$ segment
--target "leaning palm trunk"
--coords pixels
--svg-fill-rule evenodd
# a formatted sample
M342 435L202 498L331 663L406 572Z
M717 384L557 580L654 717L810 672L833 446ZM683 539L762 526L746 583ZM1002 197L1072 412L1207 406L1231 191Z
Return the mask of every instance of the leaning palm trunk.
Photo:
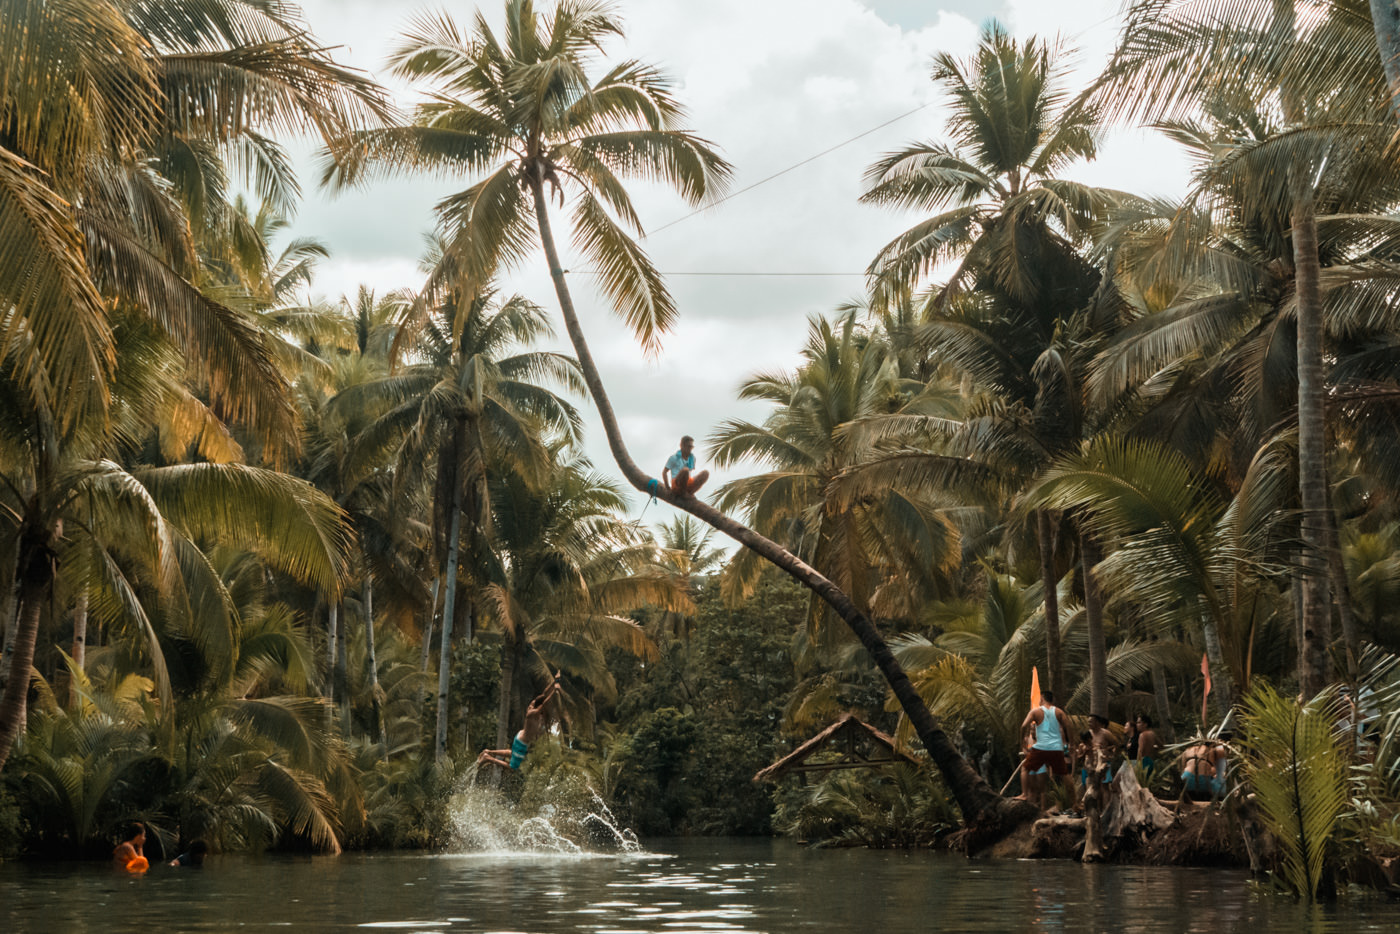
M440 572L434 580L432 590L429 615L423 632L421 648L420 671L427 672L429 663L436 617L439 610L439 593L442 588L442 573Z
M515 675L518 667L517 660L518 653L516 636L507 633L501 659L501 679L499 688L498 721L496 741L497 748L505 748L509 746L511 737L510 731L515 685Z
M661 499L703 521L770 562L823 599L849 627L873 659L951 791L966 822L995 827L1033 815L1033 806L1026 802L1012 802L996 794L961 755L940 726L889 649L874 623L831 581L784 548L693 497L679 497L658 484L635 464L626 448L616 417L579 322L552 234L542 171L531 172L529 180L539 233L568 334L603 425L613 457L628 483L639 491Z
M1060 637L1057 581L1054 569L1055 536L1048 510L1036 510L1038 541L1040 558L1045 624L1046 658L1046 675L1045 686L1053 691L1061 691Z

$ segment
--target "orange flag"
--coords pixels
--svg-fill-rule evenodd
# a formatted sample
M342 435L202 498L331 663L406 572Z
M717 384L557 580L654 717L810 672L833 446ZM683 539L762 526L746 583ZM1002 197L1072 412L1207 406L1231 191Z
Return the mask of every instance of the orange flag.
M1035 709L1041 705L1041 693L1039 685L1037 668L1033 666L1030 693L1030 703L1031 709Z
M1207 709L1207 701L1211 688L1211 679L1207 654L1203 654L1201 666L1201 670L1204 678L1204 687L1202 703L1202 714L1201 716L1202 728L1205 729L1208 723Z

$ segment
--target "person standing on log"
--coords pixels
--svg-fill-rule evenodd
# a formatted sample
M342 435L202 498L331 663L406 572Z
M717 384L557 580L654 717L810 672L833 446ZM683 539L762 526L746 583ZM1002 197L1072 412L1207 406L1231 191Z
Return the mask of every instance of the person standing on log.
M1029 731L1032 743L1023 760L1021 769L1022 797L1033 801L1037 807L1043 809L1043 792L1038 786L1033 793L1031 789L1031 773L1043 766L1069 788L1069 766L1066 755L1069 748L1069 725L1064 713L1054 705L1054 696L1050 690L1041 691L1041 704L1028 712L1021 726L1021 733L1024 737Z
M1136 717L1137 745L1138 757L1144 768L1144 784L1150 783L1155 766L1156 757L1160 749L1160 742L1155 731L1153 722L1150 716L1146 714L1140 714Z

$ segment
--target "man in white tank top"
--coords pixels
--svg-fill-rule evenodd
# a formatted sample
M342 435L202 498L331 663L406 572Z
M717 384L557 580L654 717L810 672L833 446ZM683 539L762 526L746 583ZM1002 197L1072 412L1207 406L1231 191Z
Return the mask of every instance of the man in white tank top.
M1041 692L1041 705L1030 710L1021 726L1021 737L1031 740L1021 766L1022 797L1032 800L1038 807L1043 808L1043 787L1037 783L1032 789L1032 774L1044 766L1047 772L1064 782L1068 782L1069 766L1066 754L1068 749L1069 725L1064 713L1054 705L1053 691L1046 690Z

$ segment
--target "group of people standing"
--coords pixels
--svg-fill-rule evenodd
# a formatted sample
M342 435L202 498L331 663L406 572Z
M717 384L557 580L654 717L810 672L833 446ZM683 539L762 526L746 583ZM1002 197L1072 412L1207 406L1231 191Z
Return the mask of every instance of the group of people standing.
M1120 752L1128 762L1140 762L1149 782L1159 764L1162 745L1149 714L1140 714L1126 724L1122 740L1114 733L1106 716L1094 714L1088 718L1089 728L1078 733L1079 742L1071 747L1071 717L1055 705L1053 691L1041 691L1040 703L1030 709L1020 728L1026 748L1020 767L1022 796L1042 808L1049 782L1056 779L1065 785L1076 807L1081 806L1092 780L1101 770L1102 795L1106 801L1113 793L1112 781ZM1229 732L1222 732L1218 740L1203 740L1186 748L1180 756L1181 776L1185 794L1194 797L1219 797L1224 792L1229 760ZM1079 781L1076 788L1071 775L1077 769Z

